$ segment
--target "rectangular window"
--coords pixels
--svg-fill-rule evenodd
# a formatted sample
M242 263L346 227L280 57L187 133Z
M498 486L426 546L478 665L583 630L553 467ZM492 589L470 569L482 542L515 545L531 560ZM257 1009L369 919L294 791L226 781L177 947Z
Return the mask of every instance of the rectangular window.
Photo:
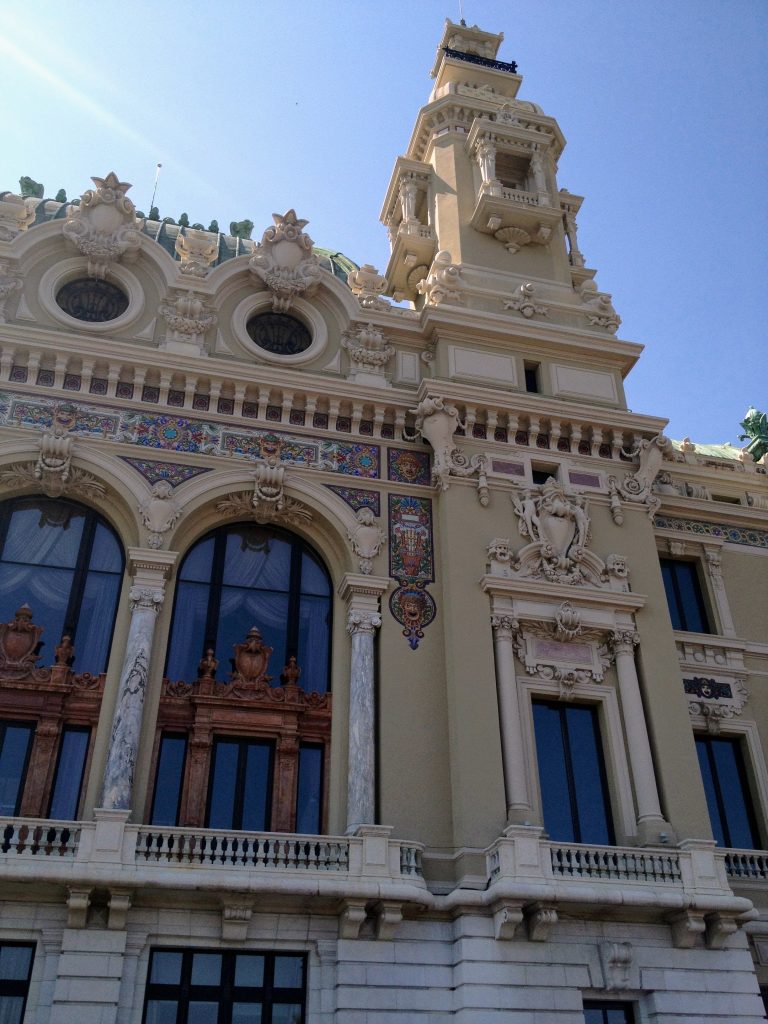
M526 391L530 393L540 393L540 364L536 363L524 363L524 371Z
M12 722L0 722L0 816L18 816L20 808L24 784L34 733L34 725Z
M701 633L712 633L710 627L697 570L697 563L661 558L660 562L663 580L673 629Z
M0 1023L5 1024L21 1024L25 1012L34 955L34 945L29 943L1 943L0 948Z
M623 1002L611 1002L586 1000L584 1004L584 1016L585 1024L634 1024L635 1018L631 1004Z
M270 829L274 746L271 742L229 738L219 738L214 741L208 801L207 827L212 828L263 831Z
M759 847L758 832L748 782L741 744L739 739L696 735L696 747L706 794L713 834L719 845L728 848L755 849Z
M533 706L534 725L545 829L552 840L558 841L609 845L615 842L596 709L590 706L534 701Z
M316 835L321 833L322 826L323 755L323 747L317 745L301 744L299 751L299 767L296 810L296 824L295 829L296 833Z
M153 949L151 953L143 1024L296 1024L304 1024L306 996L306 956L302 954L278 954L266 952L250 952Z
M91 731L88 727L66 726L62 732L51 800L48 817L55 820L74 821L77 816Z
M164 733L161 738L157 766L155 788L150 819L152 825L173 826L178 825L187 747L187 737L183 735L176 735Z

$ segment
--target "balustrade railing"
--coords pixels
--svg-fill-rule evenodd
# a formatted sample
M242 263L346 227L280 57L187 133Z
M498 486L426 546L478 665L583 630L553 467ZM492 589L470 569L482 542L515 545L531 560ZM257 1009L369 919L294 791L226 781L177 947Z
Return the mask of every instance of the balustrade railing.
M581 845L549 844L553 875L559 877L627 881L643 881L667 884L681 883L682 879L679 854L672 852L661 852L609 847L592 847Z
M537 196L521 190L503 187L501 190L501 197L510 200L526 205L538 206L540 204Z
M738 850L728 850L725 854L725 868L729 879L755 881L768 881L768 852L762 851Z
M77 851L80 834L79 824L47 821L36 819L5 818L0 820L0 854L7 856L32 857L74 857Z
M136 861L171 864L197 864L209 866L243 866L261 870L346 872L349 865L349 841L344 838L324 838L305 836L179 829L141 829L137 836Z

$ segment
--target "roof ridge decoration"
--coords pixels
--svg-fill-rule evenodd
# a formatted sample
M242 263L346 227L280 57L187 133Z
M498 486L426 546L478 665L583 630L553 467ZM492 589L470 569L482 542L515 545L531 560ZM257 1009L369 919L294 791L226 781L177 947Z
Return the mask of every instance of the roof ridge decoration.
M309 221L297 218L295 210L291 209L284 215L273 213L274 225L266 229L249 262L250 270L264 282L272 293L273 310L285 314L290 308L294 298L300 295L311 295L319 284L321 273L320 263L313 251L314 241L302 230Z
M88 260L88 276L105 279L111 264L122 259L130 261L136 258L141 245L141 234L144 224L143 219L137 217L134 204L126 195L132 184L120 181L114 172L110 172L105 178L91 177L96 187L83 193L79 205L70 205L62 233Z

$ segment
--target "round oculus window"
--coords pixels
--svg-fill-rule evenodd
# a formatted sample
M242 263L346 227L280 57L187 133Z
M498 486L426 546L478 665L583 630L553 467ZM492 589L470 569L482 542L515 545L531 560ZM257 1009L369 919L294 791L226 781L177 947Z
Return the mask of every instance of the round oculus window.
M300 321L289 315L277 313L262 313L254 316L247 322L246 329L251 339L261 348L275 355L286 356L297 355L307 350L312 343L312 337L306 326Z
M128 307L129 300L122 290L110 282L92 278L69 281L57 292L56 301L59 307L68 315L83 322L100 323L111 321L122 315Z

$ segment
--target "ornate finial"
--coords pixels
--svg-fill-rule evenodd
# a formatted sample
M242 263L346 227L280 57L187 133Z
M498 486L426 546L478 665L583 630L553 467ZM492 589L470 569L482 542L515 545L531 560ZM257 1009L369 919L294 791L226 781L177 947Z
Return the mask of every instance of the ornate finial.
M61 639L60 643L55 648L55 664L60 666L67 667L73 663L75 656L75 650L71 642L71 637L65 633Z
M215 657L213 648L208 648L199 663L198 668L198 674L200 679L211 679L215 677L219 662Z
M291 685L298 686L302 671L297 662L296 656L292 655L288 657L288 662L284 667L280 677L281 681L284 685Z

